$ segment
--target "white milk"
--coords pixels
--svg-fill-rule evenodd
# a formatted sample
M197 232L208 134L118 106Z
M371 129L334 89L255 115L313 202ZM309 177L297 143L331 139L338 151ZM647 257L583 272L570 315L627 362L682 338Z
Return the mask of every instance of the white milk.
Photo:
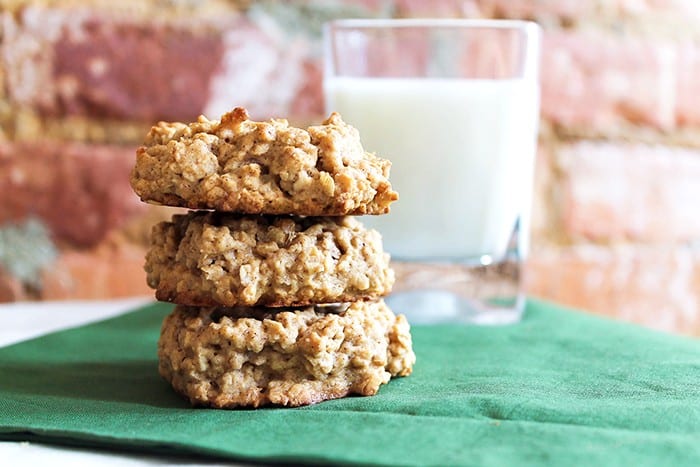
M538 113L539 94L533 83L522 80L497 80L334 78L325 82L327 109L338 111L345 121L358 128L365 149L393 162L390 181L401 197L393 204L389 216L365 216L360 220L382 232L385 248L396 259L439 258L478 258L487 254L497 261L504 254L516 221L521 216L521 228L527 231L531 196Z

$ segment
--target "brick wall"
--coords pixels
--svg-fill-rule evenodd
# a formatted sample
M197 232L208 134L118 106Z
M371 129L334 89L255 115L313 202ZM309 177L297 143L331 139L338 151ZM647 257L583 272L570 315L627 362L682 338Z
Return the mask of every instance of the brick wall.
M0 244L0 300L116 296L148 293L141 269L147 226L164 213L139 205L126 183L134 149L155 120L190 120L202 112L213 118L234 105L247 106L255 118L286 116L299 125L318 120L322 114L319 26L326 18L355 16L527 18L538 21L545 29L542 71L542 133L538 159L532 256L528 268L528 287L532 294L661 329L700 335L700 222L693 209L700 204L700 28L700 3L692 0L598 0L589 2L546 0L379 0L315 2L233 1L173 2L44 0L5 2L0 18L0 229L20 229L37 219L46 231L44 236L11 236L13 251L25 250L39 280L30 280Z

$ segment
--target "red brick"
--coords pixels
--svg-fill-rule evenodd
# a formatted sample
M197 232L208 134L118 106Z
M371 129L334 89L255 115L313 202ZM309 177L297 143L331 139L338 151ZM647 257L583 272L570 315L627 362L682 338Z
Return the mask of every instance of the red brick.
M531 226L532 240L533 244L543 240L547 237L551 226L555 224L554 214L550 206L554 184L553 171L553 154L551 146L548 142L541 139L538 144L534 176Z
M146 286L146 276L143 268L145 253L144 247L124 242L115 238L110 238L90 250L78 250L72 249L63 251L55 263L43 271L42 278L41 299L48 300L77 299L102 299L132 296L152 296L152 291Z
M700 291L700 252L689 247L675 246L658 247L626 246L615 247L584 245L584 246L541 248L533 251L527 265L527 288L530 294L563 304L625 321L633 322L657 329L692 335L700 335L700 301L697 296Z
M53 47L54 58L52 82L55 86L55 102L47 111L61 115L93 115L110 118L152 121L163 119L192 120L198 115L208 100L208 77L212 75L219 65L223 51L223 45L219 34L152 25L113 23L103 18L91 18L82 24L80 33L64 31Z
M615 0L593 1L567 0L477 0L482 9L497 17L512 18L527 18L534 19L547 23L557 22L574 23L582 23L629 20L636 21L667 19L689 23L700 18L700 4L694 0Z
M96 244L111 230L122 225L130 218L146 208L132 191L129 184L129 175L134 159L134 148L127 147L44 141L36 143L21 142L13 143L0 143L0 224L36 217L42 220L50 229L55 239L85 246Z
M215 118L235 106L248 107L253 117L286 116L303 86L310 46L304 39L288 37L270 21L262 28L233 9L217 18L194 18L190 21L174 20L146 21L124 15L111 15L101 10L49 8L33 6L23 9L17 18L8 13L2 14L4 36L0 46L0 54L4 67L11 71L6 79L10 99L18 105L29 106L54 117L74 116L143 121L169 120L190 121L203 113Z
M618 23L622 21L637 22L649 22L656 25L661 21L665 24L677 24L691 26L700 18L700 4L694 0L615 0L593 1L567 0L440 0L436 1L414 0L393 0L396 16L411 17L485 17L519 19L532 19L544 24L567 24Z
M399 17L409 17L418 18L422 17L435 18L467 17L472 18L483 16L481 3L485 2L477 0L440 0L427 2L424 0L394 0L395 15Z
M522 18L535 19L545 22L557 21L583 17L590 13L592 6L592 2L583 2L575 0L479 0L482 9L487 12L491 16L502 18L509 18L518 19Z
M558 164L562 174L561 199L561 212L565 230L572 239L584 238L607 242L623 240L646 241L687 241L700 237L700 216L695 215L700 199L700 150L618 143L579 142L561 147L557 155Z
M296 91L296 95L290 106L290 114L294 116L315 116L325 114L324 104L324 100L322 83L323 77L321 65L318 61L306 60L303 65L303 73L302 86Z
M0 303L7 302L11 302L25 300L27 297L24 287L20 281L6 272L0 267Z
M685 42L679 46L679 50L677 96L677 121L680 126L700 126L700 44L693 42ZM700 7L700 1L696 4Z
M236 106L246 107L253 118L286 117L292 112L292 104L298 96L299 90L305 86L304 79L308 76L306 66L310 52L310 44L299 37L289 38L280 30L276 29L272 23L264 30L252 23L241 23L235 28L228 30L223 37L225 49L221 65L209 81L210 96L203 111L205 115L216 118Z
M648 125L662 130L674 127L676 105L674 88L677 60L676 48L670 44L657 41L590 31L546 31L543 42L542 71L542 116L563 127L584 128L604 133L612 127L625 123Z
M17 23L9 27L3 50L9 68L16 67L19 60L22 66L10 85L10 93L16 102L34 104L44 112L56 115L80 115L152 121L160 119L193 119L202 111L209 96L208 79L220 65L223 49L221 33L197 21L189 28L156 22L141 23L82 9L75 10L45 9L37 6L23 9Z

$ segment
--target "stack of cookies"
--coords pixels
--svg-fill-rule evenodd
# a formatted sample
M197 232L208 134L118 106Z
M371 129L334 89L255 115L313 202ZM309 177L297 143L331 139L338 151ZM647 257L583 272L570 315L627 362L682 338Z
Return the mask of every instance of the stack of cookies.
M372 395L393 376L409 375L415 360L407 320L401 315L395 316L381 298L390 292L395 277L377 231L365 229L353 215L386 213L397 196L388 180L390 163L363 150L357 131L334 113L321 125L302 129L291 127L286 120L250 121L245 110L238 107L215 122L202 117L194 124L160 123L152 128L138 153L131 179L132 188L145 202L188 208L189 212L175 214L170 221L154 226L146 264L147 280L159 299L179 304L164 321L158 345L159 371L191 404L227 408L269 405L299 406L353 394Z

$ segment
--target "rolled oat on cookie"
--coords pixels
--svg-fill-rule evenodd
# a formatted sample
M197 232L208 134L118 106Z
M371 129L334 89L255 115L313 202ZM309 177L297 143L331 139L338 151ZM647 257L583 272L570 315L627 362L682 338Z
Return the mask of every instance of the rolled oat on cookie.
M162 222L153 227L150 249L146 257L147 280L160 300L195 306L293 306L374 299L389 294L394 281L394 272L389 266L389 255L383 251L381 237L377 231L365 228L354 217L332 217L256 216L199 211L173 217L171 222Z
M389 205L398 198L389 181L390 162L364 150L356 129L343 121L340 115L334 113L320 125L303 129L292 127L285 119L272 119L263 123L250 120L245 109L236 108L216 121L203 117L191 124L161 122L150 130L143 145L137 151L136 164L131 175L131 186L144 202L189 208L253 214L292 214L310 216L324 216L382 214L389 212Z
M267 405L301 406L355 394L367 396L376 394L380 386L388 382L391 377L410 375L415 361L408 324L403 315L397 316L380 300L373 302L358 302L331 307L312 306L286 309L177 307L164 321L158 345L159 372L176 390L193 404L221 408L256 407Z
M272 405L294 407L352 395L372 396L393 377L410 375L415 361L409 325L404 315L395 315L382 299L391 291L395 278L378 232L364 227L353 215L385 214L398 196L388 181L390 162L363 150L357 130L343 122L335 112L323 124L305 129L291 127L285 119L253 122L243 108L236 108L215 122L202 117L192 124L162 122L153 127L137 152L130 185L144 202L191 209L153 227L145 265L148 285L156 291L156 299L178 304L163 323L158 344L159 374L194 405L228 409Z

